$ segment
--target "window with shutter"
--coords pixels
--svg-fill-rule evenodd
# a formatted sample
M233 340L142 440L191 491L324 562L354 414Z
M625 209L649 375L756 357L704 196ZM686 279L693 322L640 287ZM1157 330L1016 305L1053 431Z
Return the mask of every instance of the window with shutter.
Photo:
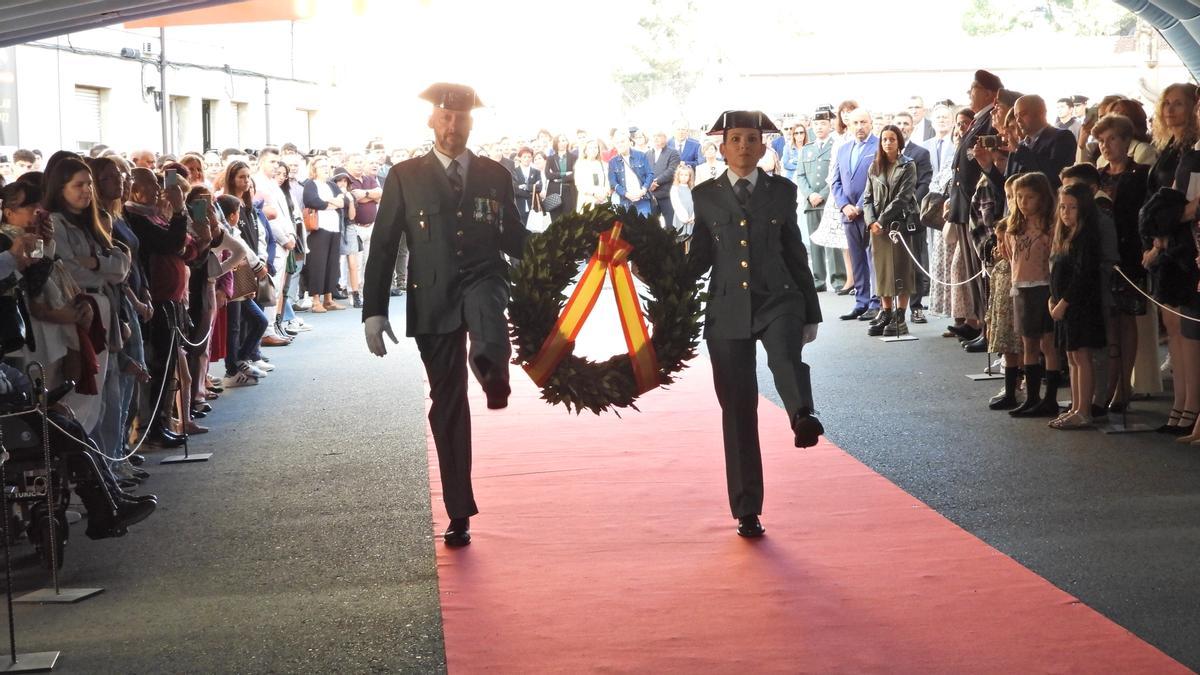
M76 86L75 91L75 138L79 151L85 151L102 142L102 123L101 90L97 88Z

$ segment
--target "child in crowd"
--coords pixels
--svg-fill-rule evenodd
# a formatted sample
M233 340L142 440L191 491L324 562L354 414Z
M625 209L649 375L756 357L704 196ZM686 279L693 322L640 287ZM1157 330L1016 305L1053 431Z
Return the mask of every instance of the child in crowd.
M1020 382L1023 346L1020 337L1014 327L1011 267L1010 263L1011 255L1007 242L1009 217L997 221L995 225L995 245L990 254L990 283L989 304L986 319L989 352L1003 354L1005 379L1004 390L989 401L989 408L993 410L1009 410L1017 407L1016 393ZM1019 176L1011 176L1004 183L1005 203L1014 204L1014 186Z
M1055 348L1053 322L1049 314L1051 230L1055 207L1055 198L1048 178L1041 172L1022 174L1014 184L1015 206L1011 213L1005 238L1010 258L1015 331L1021 337L1026 385L1026 400L1009 414L1015 417L1058 417L1057 390L1061 383L1058 354ZM1043 378L1046 384L1045 392L1040 392Z
M681 162L677 168L670 192L671 205L674 211L672 226L675 230L679 239L690 244L690 239L695 221L694 205L692 199L691 192L694 185L694 176L692 167Z
M1071 185L1060 190L1051 254L1051 293L1048 310L1055 323L1055 345L1066 351L1070 370L1071 408L1048 424L1053 429L1075 429L1091 426L1091 405L1094 391L1092 350L1103 348L1107 342L1102 307L1098 220L1099 215L1091 189L1085 185Z

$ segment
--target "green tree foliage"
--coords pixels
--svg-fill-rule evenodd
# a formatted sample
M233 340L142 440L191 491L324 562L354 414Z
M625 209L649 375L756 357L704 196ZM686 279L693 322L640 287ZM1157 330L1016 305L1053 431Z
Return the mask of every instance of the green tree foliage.
M962 27L967 34L980 36L1018 31L1038 30L1086 36L1127 35L1133 32L1137 20L1133 15L1110 0L1018 0L1014 1L990 0L972 0L962 16Z
M623 88L626 104L632 106L657 96L668 95L682 101L698 81L699 72L688 66L684 57L692 53L696 44L694 18L698 13L694 0L651 0L644 15L638 21L639 38L634 41L635 61L618 69L614 75L617 83Z

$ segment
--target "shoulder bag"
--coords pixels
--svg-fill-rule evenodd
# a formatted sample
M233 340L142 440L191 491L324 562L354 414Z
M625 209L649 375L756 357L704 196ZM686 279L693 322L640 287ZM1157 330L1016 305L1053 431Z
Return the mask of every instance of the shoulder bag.
M308 208L302 208L302 220L305 231L309 232L313 232L319 229L318 216L318 212L316 209Z

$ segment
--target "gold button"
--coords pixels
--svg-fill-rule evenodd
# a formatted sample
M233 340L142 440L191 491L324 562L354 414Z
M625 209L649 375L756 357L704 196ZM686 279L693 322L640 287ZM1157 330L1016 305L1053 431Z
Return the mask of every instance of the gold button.
M747 225L747 221L744 219L742 220L741 220L739 224L740 226L744 227Z
M414 283L411 284L411 288L413 289L417 289L419 288L419 284L414 282Z
M459 211L455 214L458 218L462 218L463 215L461 211Z
M462 250L458 250L457 253L458 256L461 257L465 254L464 253Z
M778 220L773 218L771 221L771 224L778 224Z
M743 247L747 247L748 245L748 241L746 240L742 240L741 239L740 244Z
M748 289L749 285L748 282L743 281L741 284L742 289Z
M458 230L455 234L459 237L463 237L464 235L464 231L462 230Z
M740 262L740 266L744 269L748 268L750 264L746 261L744 260Z
M426 224L425 221L420 221L419 223L419 227L423 229L426 228Z

